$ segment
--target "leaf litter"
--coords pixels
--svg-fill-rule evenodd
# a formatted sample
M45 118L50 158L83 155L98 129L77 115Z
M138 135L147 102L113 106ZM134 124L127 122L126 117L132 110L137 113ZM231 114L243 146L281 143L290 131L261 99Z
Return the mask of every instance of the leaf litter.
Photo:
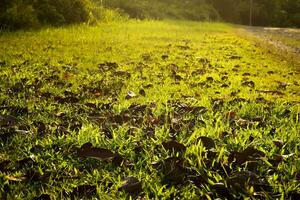
M256 76L261 77L245 60L246 55L238 54L230 47L223 57L216 58L204 53L190 42L167 45L168 51L158 53L158 58L155 52L139 52L138 60L130 59L126 61L105 61L86 70L75 67L79 62L69 63L65 60L57 62L64 67L59 67L52 63L39 63L42 69L27 69L24 65L33 62L23 58L22 66L9 66L8 62L1 65L17 74L14 79L6 78L2 88L0 122L0 145L4 150L0 152L0 175L11 184L24 184L33 185L55 180L59 188L65 181L72 198L84 198L96 196L103 186L95 183L94 177L110 176L115 181L129 172L134 175L125 178L123 183L117 189L133 196L145 193L149 197L158 198L153 190L142 177L152 178L165 192L170 192L172 188L176 188L174 195L181 193L186 186L192 188L192 193L202 196L199 191L207 191L207 195L214 199L218 198L237 199L244 197L258 198L275 197L277 188L267 181L273 178L270 174L278 176L288 164L299 161L299 156L293 152L296 146L280 133L292 130L286 126L295 128L292 120L297 119L297 107L292 103L279 105L274 98L287 99L296 86L291 80L273 81L275 87L268 87L270 83L260 83ZM72 145L67 144L74 134L82 135L86 128L85 140L106 148L96 147L90 142L85 143L74 153L70 146L78 146L77 136L71 140ZM290 181L279 178L281 186L292 181L299 181L299 169L295 169ZM272 76L279 74L280 68L271 71L260 68L261 74ZM284 194L293 199L297 199L300 191L292 190ZM35 191L36 199L50 199L49 195ZM22 137L28 148L21 145L22 151L18 150L16 143ZM45 147L46 140L56 140L61 142ZM117 198L112 188L104 188L105 192ZM57 170L62 170L62 179L53 177ZM78 167L80 176L70 175L67 171L75 171ZM209 40L214 41L210 45L218 44L218 37ZM77 177L81 182L71 182L72 177ZM186 144L188 137L194 137L192 142ZM19 78L25 71L27 78ZM221 136L213 140L215 132ZM198 152L200 146L204 146L204 151ZM290 122L281 121L290 117ZM104 161L100 162L75 157ZM17 154L9 155L15 149ZM262 143L265 138L270 143ZM251 186L254 191L249 195ZM83 181L88 176L89 182ZM230 39L224 36L229 44ZM22 174L15 177L14 173ZM151 160L156 160L149 166ZM33 153L36 157L28 156ZM269 117L275 113L276 117Z

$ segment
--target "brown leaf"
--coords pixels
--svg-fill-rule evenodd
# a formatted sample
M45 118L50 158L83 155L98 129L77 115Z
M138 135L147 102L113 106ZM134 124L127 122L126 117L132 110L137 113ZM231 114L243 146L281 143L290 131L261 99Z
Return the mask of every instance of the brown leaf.
M38 197L33 198L33 200L51 200L50 195L46 194L43 194Z
M201 188L203 186L208 184L209 183L209 179L207 175L205 174L199 174L197 171L193 170L188 170L188 177L187 175L188 180L190 180L196 187Z
M16 131L14 128L0 128L0 142L6 143L9 139L15 135L16 135L17 132Z
M300 198L300 192L295 190L293 190L294 191L290 191L288 194L289 199L288 197L288 199L293 200L299 200Z
M201 142L206 149L208 149L215 148L215 144L214 140L210 138L205 136L202 136L198 138L197 141L201 141Z
M214 82L214 78L212 77L207 77L206 80L208 82Z
M247 161L248 159L248 157L241 153L236 151L233 151L233 153L232 151L228 157L228 161L229 163L233 163L233 162L237 164L237 165L241 165Z
M165 60L169 58L169 55L165 54L164 54L160 57L164 60Z
M235 111L230 111L225 114L226 118L226 119L233 120L235 119L236 115L237 115Z
M8 115L0 115L0 127L8 126L12 126L17 124L17 119L15 117Z
M250 156L256 158L264 157L265 155L265 153L259 150L255 149L256 148L249 146L251 147L249 147L242 151L242 155L243 153L244 155L249 157Z
M129 167L127 166L132 166L132 163L131 163L127 160L122 157L122 156L117 153L116 153L112 160L112 163L117 166L119 166L123 165Z
M241 56L235 55L231 55L230 54L229 59L238 59L238 60L242 58Z
M146 110L147 106L148 105L133 104L127 109L130 111L134 114L141 113L139 112L144 112Z
M185 144L184 146L183 144L173 140L170 141L164 142L162 143L163 147L167 150L179 152L182 152L186 150Z
M295 173L296 180L300 181L300 170Z
M10 160L3 160L5 161L1 161L0 164L0 172L5 172L7 170L8 166L11 162Z
M144 89L140 89L139 92L140 95L142 96L146 96L146 93Z
M77 103L81 100L80 99L74 96L70 96L66 97L56 97L53 99L59 103L63 104L64 103L71 103L69 104Z
M265 154L261 151L258 150L253 147L249 147L247 148L241 152L239 152L235 151L231 152L228 158L228 162L231 163L235 162L234 163L240 166L248 161L255 161L260 158L265 156Z
M242 76L251 76L251 74L247 72L245 73L243 73Z
M228 84L224 83L219 87L224 88L228 88L230 86Z
M124 77L127 79L128 79L132 76L131 75L129 72L120 70L119 71L115 71L114 74L115 76Z
M279 81L276 81L278 84L280 88L284 88L284 90L287 86L291 85L291 83L287 83Z
M119 189L131 194L137 194L141 192L142 190L142 186L141 182L136 178L134 177L127 177L124 182Z
M102 148L98 148L92 147L92 144L90 143L85 143L79 150L78 152L80 157L87 157L96 159L105 160L113 159L114 158L116 154L111 151L107 149Z
M228 199L233 199L233 195L232 197L230 190L226 187L224 183L214 183L216 184L212 185L212 189L219 195L222 197L224 197Z
M36 181L40 181L44 182L48 181L49 177L50 177L50 173L46 173L42 174L40 172L33 170L28 170L25 175L26 179L27 182Z
M17 161L15 164L17 168L21 168L25 166L26 165L31 165L36 164L35 159L34 161L34 157L27 157L29 158L25 158Z
M178 157L172 157L165 159L159 166L162 173L164 175L163 180L168 183L181 184L184 182L188 174L186 168L187 162L184 158Z
M284 144L282 140L273 140L273 144L277 147L280 148L282 148Z
M116 70L114 69L118 68L118 64L114 62L103 62L105 63L98 64L98 67L101 72L105 72L111 70Z
M260 183L258 175L252 172L248 171L242 171L234 174L229 177L226 182L228 183L226 184L233 188L238 188L243 187L247 184L251 185Z
M286 95L282 92L277 90L256 90L257 92L269 94L284 95Z
M73 192L71 194L72 197L84 197L91 196L96 194L96 186L92 185L81 185L73 189Z
M255 87L255 83L252 81L244 81L243 83L242 81L242 86L247 86L253 88Z

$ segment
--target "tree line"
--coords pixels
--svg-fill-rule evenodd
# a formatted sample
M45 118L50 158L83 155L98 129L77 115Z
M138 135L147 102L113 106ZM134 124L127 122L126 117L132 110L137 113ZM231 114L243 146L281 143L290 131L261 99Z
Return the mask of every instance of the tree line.
M166 18L184 19L195 20L212 20L210 21L218 20L241 24L249 24L250 10L250 5L252 1L252 19L253 25L264 26L300 27L300 0L186 0L110 0L105 0L106 6L114 8L119 8L127 13L132 17L139 18L159 18L157 19Z
M0 0L0 28L3 29L12 29L12 30L24 28L34 28L44 26L44 25L59 26L67 24L82 23L82 22L86 23L91 24L97 23L97 21L107 21L115 19L121 17L119 12L112 10L103 8L98 1L90 0Z
M252 1L253 5L253 11L252 18L253 25L262 26L270 26L293 27L300 27L300 0L212 0L207 0L207 2L211 3L218 12L223 20L230 22L238 23L243 24L248 24L250 15L250 5L251 1Z
M93 24L99 21L105 21L128 17L142 19L176 19L202 21L222 21L241 24L248 24L250 15L250 3L253 2L252 17L253 25L264 26L300 27L300 0L0 0L0 28L11 29L38 27L45 25L59 26L65 24L81 23L82 22Z

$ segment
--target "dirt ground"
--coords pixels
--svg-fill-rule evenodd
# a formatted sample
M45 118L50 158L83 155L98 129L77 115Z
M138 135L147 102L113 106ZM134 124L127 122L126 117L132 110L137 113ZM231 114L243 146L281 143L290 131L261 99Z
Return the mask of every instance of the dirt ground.
M248 26L244 28L253 35L282 50L287 51L294 54L300 54L300 29L286 28L281 28L261 27L250 27Z

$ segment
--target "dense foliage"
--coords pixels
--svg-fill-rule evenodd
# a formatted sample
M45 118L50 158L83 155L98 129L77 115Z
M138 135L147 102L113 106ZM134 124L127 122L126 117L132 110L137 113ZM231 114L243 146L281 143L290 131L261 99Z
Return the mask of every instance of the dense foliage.
M221 20L234 23L249 24L250 6L251 0L190 0L186 1L178 0L0 0L0 28L7 28L14 29L30 27L37 27L44 24L51 25L58 25L82 22L94 23L98 20L106 19L108 15L111 19L112 18L121 16L114 10L106 10L113 8L133 18L146 19L166 19L164 18L204 21ZM253 25L268 26L281 26L300 27L300 0L253 0Z
M56 26L58 25L78 23L80 22L95 23L99 19L104 20L108 17L113 17L115 18L119 16L116 12L102 8L93 2L89 0L0 0L0 27L3 28L15 29L33 27L38 27L42 25L52 25Z
M300 0L252 0L253 4L253 25L270 26L289 26L300 27L300 12L299 14L300 6ZM249 20L250 10L250 6L251 0L206 0L214 6L222 18L226 21L245 24L248 24Z
M106 0L104 5L111 7L120 8L126 12L132 17L143 18L182 18L192 20L215 20L220 18L225 21L244 24L249 24L250 6L251 0L191 0L187 1L173 0ZM274 26L291 26L300 27L300 0L253 0L253 25Z
M188 1L176 0L105 0L105 6L122 9L132 17L135 18L150 18L159 19L168 18L177 19L200 20L214 20L219 19L218 13L216 11L213 6L206 3L205 0Z

